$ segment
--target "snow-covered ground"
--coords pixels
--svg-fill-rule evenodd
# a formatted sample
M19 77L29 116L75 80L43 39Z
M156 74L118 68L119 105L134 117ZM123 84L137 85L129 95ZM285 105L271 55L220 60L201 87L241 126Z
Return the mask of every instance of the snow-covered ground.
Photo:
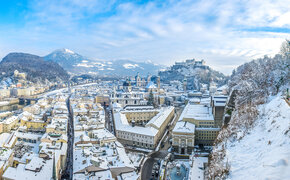
M289 179L290 177L290 108L281 96L279 95L271 98L269 103L259 106L259 116L253 127L240 141L228 142L226 149L226 156L224 162L228 161L230 168L230 172L228 179L238 180L251 179Z

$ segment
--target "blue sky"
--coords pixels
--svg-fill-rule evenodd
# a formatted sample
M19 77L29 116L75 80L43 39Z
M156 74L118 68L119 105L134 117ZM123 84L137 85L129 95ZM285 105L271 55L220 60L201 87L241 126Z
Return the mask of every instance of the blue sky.
M266 55L278 54L280 45L285 38L290 38L290 12L288 0L271 1L265 0L238 1L224 0L211 0L193 1L189 0L149 1L122 1L116 0L110 1L98 0L36 0L26 1L6 0L0 2L0 59L10 52L26 52L43 56L56 49L67 48L93 59L109 60L124 59L129 59L137 61L145 61L150 60L156 63L170 65L177 61L193 58L206 60L207 64L216 69L228 74L236 67L244 62Z

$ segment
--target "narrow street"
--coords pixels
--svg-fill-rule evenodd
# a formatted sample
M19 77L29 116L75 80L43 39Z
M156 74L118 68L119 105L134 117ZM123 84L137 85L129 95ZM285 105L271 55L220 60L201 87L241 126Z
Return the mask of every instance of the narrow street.
M105 117L105 126L111 133L115 135L115 132L113 118L113 111L111 107L109 106L110 107L105 107L104 105Z
M67 156L66 169L63 174L62 177L62 179L72 180L73 176L73 152L74 134L74 124L73 113L72 108L70 102L70 96L69 96L66 103L67 103L68 113L69 113L68 115L67 132L68 139Z
M159 151L153 152L151 155L150 153L148 159L144 162L143 166L141 169L141 180L147 180L152 179L152 171L154 162L156 162L165 158L168 154L169 153L168 150L171 146L169 140L171 137L171 133L180 116L182 111L183 111L183 108L181 108L176 110L175 118L169 123L169 129L164 133L166 134L161 143L163 146L160 147Z
M142 173L141 174L141 180L148 180L152 178L152 171L154 162L158 162L156 161L161 160L165 158L168 154L168 152L166 151L160 151L156 152L153 152L153 153L149 155L148 159L144 162L143 167L141 169Z

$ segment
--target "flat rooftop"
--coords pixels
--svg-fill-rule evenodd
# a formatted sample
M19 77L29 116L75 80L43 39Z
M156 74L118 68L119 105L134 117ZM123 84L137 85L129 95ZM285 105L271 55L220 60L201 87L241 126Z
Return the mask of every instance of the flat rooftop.
M213 121L214 119L212 112L212 108L205 105L193 104L187 104L182 113L179 119L180 120L187 119L204 120Z

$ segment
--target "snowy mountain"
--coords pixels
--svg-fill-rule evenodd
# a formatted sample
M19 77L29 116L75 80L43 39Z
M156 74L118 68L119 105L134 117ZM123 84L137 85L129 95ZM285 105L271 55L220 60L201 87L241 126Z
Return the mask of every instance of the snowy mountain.
M86 59L85 57L74 52L68 49L60 49L56 50L44 57L44 59L48 61L52 61L56 62L61 65L64 69L68 70L74 68L74 65L78 64L85 60Z
M149 61L145 62L136 62L129 60L102 61L89 59L79 54L67 49L60 49L55 51L44 57L45 60L49 61L53 61L59 63L63 68L72 73L77 74L87 74L105 76L132 76L137 74L137 72L144 76L148 74L148 73L153 74L157 74L159 70L164 68L164 66L153 63Z

